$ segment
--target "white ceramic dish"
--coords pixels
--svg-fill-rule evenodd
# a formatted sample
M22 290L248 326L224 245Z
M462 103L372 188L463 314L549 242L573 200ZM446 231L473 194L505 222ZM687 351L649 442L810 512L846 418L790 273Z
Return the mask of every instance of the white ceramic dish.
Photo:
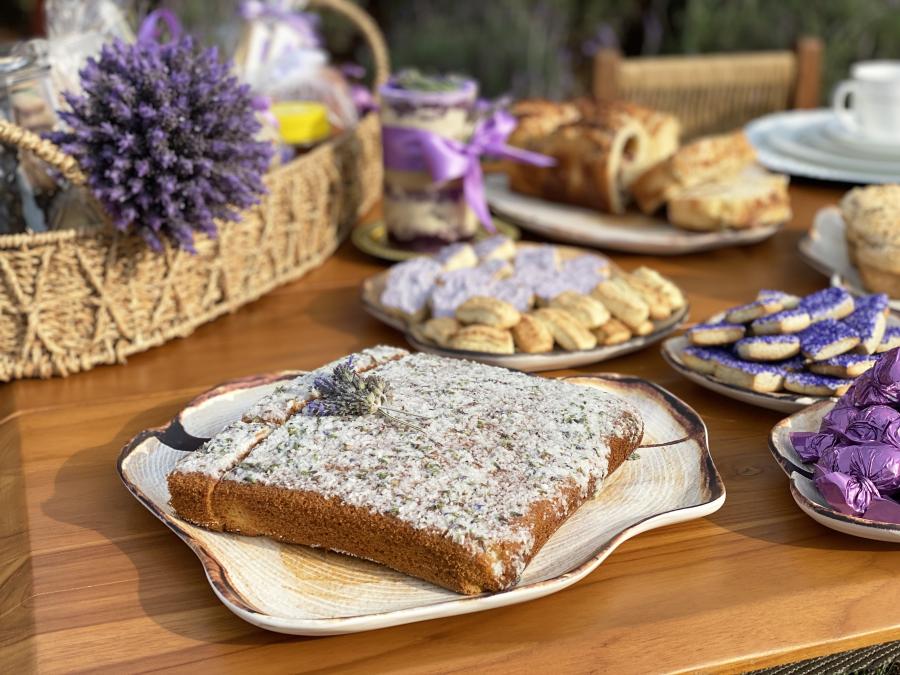
M756 406L780 412L790 413L795 412L815 403L831 399L823 397L810 396L781 391L772 393L757 392L724 382L710 375L698 372L685 365L681 358L681 352L690 344L686 336L682 335L666 339L661 346L661 353L668 364L681 375L693 382L705 388L733 399Z
M900 544L900 525L879 522L840 513L828 504L817 490L812 479L812 467L802 462L791 444L789 434L793 431L818 431L822 417L834 406L834 401L824 401L794 414L775 425L770 435L769 446L771 452L790 480L791 495L800 508L808 515L819 523L836 531L855 536Z
M529 231L560 242L626 252L660 255L678 255L734 246L755 244L774 235L782 225L736 230L727 230L716 232L693 232L675 227L664 220L634 212L623 215L606 214L586 208L543 200L516 193L509 189L506 175L495 174L487 177L485 184L486 196L491 209L504 218Z
M804 259L816 270L829 277L832 285L842 287L855 294L869 293L864 287L858 272L848 257L845 233L845 224L838 207L827 207L817 211L808 234L799 243L799 249ZM900 313L900 299L892 298L888 302L892 311Z
M130 492L196 552L214 592L229 609L248 622L268 630L299 635L342 634L479 611L522 602L560 591L590 574L624 541L648 530L709 515L719 509L725 500L725 488L709 454L706 428L699 416L686 404L652 383L631 376L601 375L575 379L580 384L599 387L624 397L641 412L646 425L644 445L681 441L662 447L639 449L639 458L624 463L604 485L602 491L567 520L529 565L518 586L503 593L462 596L373 563L333 553L267 539L208 531L178 519L170 508L166 476L178 459L242 414L244 410L295 372L252 377L222 385L193 401L167 426L142 431L122 449L117 471Z
M760 163L772 170L793 175L821 180L864 184L895 182L900 174L900 158L893 166L884 153L867 157L858 143L852 159L848 159L846 150L834 145L836 119L832 110L798 110L771 114L757 119L746 126L745 131L750 141L755 147ZM808 142L809 135L814 135L819 141L812 144ZM829 157L823 164L823 153ZM818 151L811 149L809 145L815 145ZM848 143L846 134L841 139Z

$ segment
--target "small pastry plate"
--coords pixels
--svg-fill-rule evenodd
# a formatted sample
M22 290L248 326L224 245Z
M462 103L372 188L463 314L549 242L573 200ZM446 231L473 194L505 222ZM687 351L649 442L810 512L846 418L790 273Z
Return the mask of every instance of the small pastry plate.
M406 341L416 350L453 358L462 358L502 367L531 372L568 369L604 361L643 349L658 342L674 332L689 318L689 304L682 307L666 319L654 322L654 330L645 336L635 336L621 344L602 346L587 350L569 351L558 349L545 353L528 353L500 354L449 349L425 340L402 319L388 312L379 302L389 272L385 271L368 278L363 282L361 297L363 306L367 313L386 324L404 333ZM590 253L584 250L572 247L558 246L562 258ZM537 244L522 242L518 247L533 246ZM614 272L619 269L610 261L610 265Z
M816 270L829 277L832 286L839 286L854 294L867 294L858 271L851 262L848 254L845 231L846 226L839 208L833 206L820 209L815 215L811 229L799 242L799 250L805 261ZM889 306L893 312L900 312L900 299L890 297Z
M180 520L170 508L166 477L177 461L227 425L280 382L298 375L294 372L252 377L227 383L198 397L166 426L142 431L123 448L118 461L118 472L128 490L197 554L211 587L227 608L245 620L264 629L298 635L329 635L357 632L511 605L554 593L574 584L595 570L622 542L645 531L709 515L723 505L726 491L709 452L706 427L696 412L662 388L635 377L605 374L571 379L578 384L597 387L623 397L641 413L645 423L645 446L678 441L668 446L641 448L634 460L625 462L604 484L601 492L575 512L534 557L517 586L502 593L463 596L370 562L327 551L260 538L210 531Z
M736 400L756 406L780 412L792 413L818 402L834 400L826 397L803 395L784 391L776 392L758 392L721 381L713 376L695 371L684 364L680 353L690 344L684 334L664 340L660 351L665 361L681 375L702 387Z
M834 401L826 400L797 412L776 424L769 437L769 449L790 480L791 495L800 508L808 515L821 524L836 531L859 537L900 544L900 524L879 522L841 513L828 504L817 489L812 479L812 467L801 460L791 443L789 434L794 431L818 431L822 419L834 405Z
M781 228L781 224L740 230L725 230L714 232L696 232L678 228L660 218L648 216L635 211L620 215L602 213L586 208L543 200L514 192L510 189L505 175L495 174L487 177L485 182L486 196L491 209L502 217L529 231L559 242L625 252L659 255L678 255L704 251L726 247L755 244L772 236Z
M414 249L402 246L389 239L384 221L380 220L355 227L352 231L351 238L355 246L364 253L384 260L396 262L407 260L417 256L433 254L441 245L436 243L434 249ZM498 218L493 218L493 222L498 234L502 234L515 241L519 239L521 235L519 228ZM481 224L472 240L477 241L493 235Z

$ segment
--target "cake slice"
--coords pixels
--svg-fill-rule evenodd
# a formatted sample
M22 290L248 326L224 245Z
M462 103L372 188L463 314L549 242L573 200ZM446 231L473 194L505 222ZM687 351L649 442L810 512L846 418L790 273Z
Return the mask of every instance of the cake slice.
M644 431L641 417L624 400L598 389L459 360L416 354L380 363L368 372L379 391L393 392L383 404L385 414L315 415L336 410L328 388L345 372L333 370L317 388L317 398L267 434L217 478L208 503L214 518L195 519L191 503L196 494L185 491L185 476L197 474L197 463L189 454L169 475L171 502L179 516L205 526L214 521L223 530L331 549L371 560L464 594L503 590L515 584L528 563L570 514L595 494L602 481L638 447ZM224 442L217 437L210 441L211 446Z

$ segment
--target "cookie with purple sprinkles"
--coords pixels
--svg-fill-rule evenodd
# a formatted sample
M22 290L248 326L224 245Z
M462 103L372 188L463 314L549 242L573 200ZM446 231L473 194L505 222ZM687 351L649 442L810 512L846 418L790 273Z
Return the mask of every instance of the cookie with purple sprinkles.
M824 361L811 363L808 368L813 372L818 374L841 378L855 378L873 367L878 359L878 355L848 352Z
M856 299L856 309L842 321L856 332L860 339L860 344L856 347L857 351L866 354L874 353L881 343L887 326L886 319L887 297L883 295L874 295Z
M851 350L859 344L860 339L854 330L842 322L831 319L826 319L813 324L799 334L802 353L813 361L823 361Z
M839 396L845 394L853 380L806 372L794 372L786 374L784 381L784 388L789 391L801 394L819 396Z
M800 351L800 338L795 335L758 335L743 338L736 343L735 348L738 355L743 359L755 361L780 361L797 355Z
M731 344L744 337L746 330L743 325L730 323L721 322L719 323L706 323L696 325L686 331L686 334L691 343L698 346L718 346Z
M692 370L705 374L714 374L716 363L725 362L733 358L733 356L728 350L718 347L706 347L688 346L683 349L680 355L682 363Z
M784 309L783 305L777 300L769 298L763 300L759 300L727 310L725 316L725 321L734 324L738 324L749 323L761 317L778 312Z
M781 304L784 309L793 309L797 307L801 300L801 297L778 290L768 289L761 289L757 296L757 300L762 301L775 301Z
M797 333L809 327L811 320L810 316L804 309L798 308L788 309L755 319L751 324L751 331L757 335L769 335L791 333Z
M714 375L719 380L735 386L760 392L775 392L781 389L787 373L783 368L776 364L748 361L733 357L716 363Z
M876 353L882 353L900 346L900 326L888 326L885 331L881 344L876 349Z
M816 322L828 319L842 319L854 311L855 305L853 297L845 290L835 287L830 287L803 297L798 306L808 312L812 321Z

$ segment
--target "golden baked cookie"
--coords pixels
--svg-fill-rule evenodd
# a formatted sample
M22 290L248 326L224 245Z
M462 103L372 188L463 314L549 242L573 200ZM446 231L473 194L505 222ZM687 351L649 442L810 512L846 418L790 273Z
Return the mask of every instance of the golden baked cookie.
M566 311L587 328L595 328L600 326L610 319L610 312L598 299L573 291L564 291L550 301L549 307L561 309Z
M671 281L654 270L645 266L641 266L633 271L630 275L630 279L638 280L641 284L658 290L672 310L676 310L685 306L686 300L680 288Z
M604 324L593 331L598 343L607 346L620 344L629 340L632 336L631 330L623 323L619 319L612 318Z
M514 345L511 333L507 330L502 329L487 325L479 325L475 324L463 327L449 339L448 346L453 349L500 354L514 354Z
M535 310L534 316L545 324L557 344L565 350L573 351L595 348L597 343L596 337L570 314L566 311L556 308L545 307Z
M591 294L603 303L614 317L618 318L633 331L634 331L648 320L650 313L649 305L621 276L600 283Z
M460 330L461 326L459 322L453 317L436 317L428 320L420 326L420 333L425 339L443 347L448 346L450 338Z
M554 339L550 330L544 322L529 314L523 314L520 319L519 323L510 330L516 347L519 351L527 353L540 353L552 351L554 344Z
M497 328L506 329L513 327L519 322L520 314L513 305L505 301L486 296L475 296L467 300L456 309L456 317L462 324L483 324Z

